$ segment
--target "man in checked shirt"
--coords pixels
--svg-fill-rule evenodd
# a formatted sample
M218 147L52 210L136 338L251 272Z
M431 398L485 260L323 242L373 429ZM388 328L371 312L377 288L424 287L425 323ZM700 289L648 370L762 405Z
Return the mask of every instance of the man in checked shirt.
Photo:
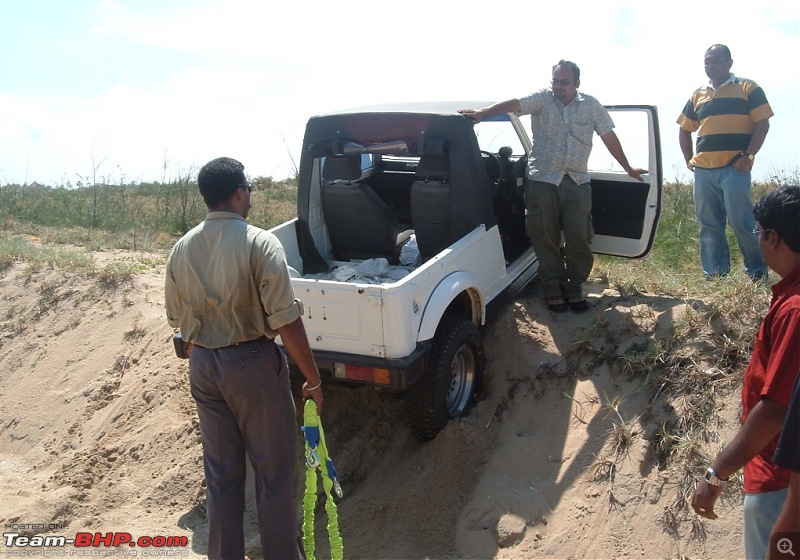
M527 214L527 232L539 262L539 276L546 305L553 312L560 313L571 309L579 313L590 308L581 288L592 270L593 256L590 244L593 233L591 221L591 191L588 161L592 147L593 134L597 133L611 154L631 177L643 181L641 175L645 170L631 167L613 128L614 124L607 111L594 97L578 91L580 84L580 70L574 62L561 59L552 69L551 88L537 91L525 97L506 100L480 109L464 109L459 112L479 122L490 117L511 112L521 115L531 114L532 148L528 161L525 199ZM562 252L561 247L562 230L566 241Z

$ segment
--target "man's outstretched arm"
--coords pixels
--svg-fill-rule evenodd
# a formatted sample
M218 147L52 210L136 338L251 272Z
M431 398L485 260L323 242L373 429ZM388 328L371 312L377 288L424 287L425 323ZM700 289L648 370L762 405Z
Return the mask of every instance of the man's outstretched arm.
M477 109L462 109L458 111L460 113L475 120L476 122L480 122L488 118L502 114L508 113L512 113L520 111L521 107L519 99L514 98L505 101L499 102L489 106Z
M617 136L613 130L612 130L600 136L600 137L613 157L617 160L629 176L635 178L641 182L645 182L644 181L640 174L648 172L647 170L638 168L632 168L627 159L620 142Z

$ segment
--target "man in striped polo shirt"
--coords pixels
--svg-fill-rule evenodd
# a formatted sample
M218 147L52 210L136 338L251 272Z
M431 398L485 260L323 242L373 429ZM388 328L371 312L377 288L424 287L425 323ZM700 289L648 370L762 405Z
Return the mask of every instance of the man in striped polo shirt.
M754 157L761 147L769 129L769 118L774 114L761 87L752 80L736 77L730 70L733 62L730 51L726 45L714 44L706 51L704 61L709 84L696 90L686 104L676 123L680 126L679 143L688 168L694 172L694 199L699 228L700 253L702 269L708 277L722 276L730 272L730 254L725 231L726 219L734 233L743 256L745 271L755 281L767 276L767 267L760 253L758 240L753 231L755 224L752 212L753 205L750 197L751 173ZM692 135L697 132L696 153L692 144Z

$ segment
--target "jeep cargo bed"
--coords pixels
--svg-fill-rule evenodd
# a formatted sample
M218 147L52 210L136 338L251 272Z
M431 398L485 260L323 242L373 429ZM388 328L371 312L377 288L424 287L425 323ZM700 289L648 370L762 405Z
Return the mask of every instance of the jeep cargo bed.
M497 226L487 231L480 227L418 267L404 267L409 273L401 279L381 284L352 281L344 282L304 277L294 230L296 219L269 230L283 243L289 265L300 274L292 279L295 295L303 301L305 312L303 319L311 347L317 357L325 353L348 354L358 363L358 357L369 357L381 360L403 360L415 354L418 337L423 341L432 337L443 309L437 308L437 302L451 296L452 286L438 298L431 296L446 277L457 271L465 280L456 286L461 290L482 289L474 295L490 301L510 284L502 254L495 250L499 243ZM487 255L483 262L471 262L466 256L476 254ZM355 264L329 261L331 267Z

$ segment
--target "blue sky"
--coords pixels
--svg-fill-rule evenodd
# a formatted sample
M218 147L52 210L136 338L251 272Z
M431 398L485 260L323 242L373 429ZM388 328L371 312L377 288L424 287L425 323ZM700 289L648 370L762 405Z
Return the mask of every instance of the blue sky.
M242 160L249 175L288 176L299 159L304 125L310 115L373 103L450 99L497 100L518 97L547 85L551 66L562 57L576 61L582 69L582 90L609 104L656 104L660 114L665 180L688 179L677 144L676 118L691 91L706 81L701 59L709 44L723 42L732 49L734 74L756 80L764 89L776 115L754 169L756 178L797 173L800 150L800 78L794 58L800 50L800 3L795 0L729 1L724 4L681 0L671 2L571 0L568 13L563 3L408 0L401 3L348 1L283 3L239 0L0 0L0 184L37 182L56 185L96 179L117 182L164 180L195 173L205 161L224 154Z

